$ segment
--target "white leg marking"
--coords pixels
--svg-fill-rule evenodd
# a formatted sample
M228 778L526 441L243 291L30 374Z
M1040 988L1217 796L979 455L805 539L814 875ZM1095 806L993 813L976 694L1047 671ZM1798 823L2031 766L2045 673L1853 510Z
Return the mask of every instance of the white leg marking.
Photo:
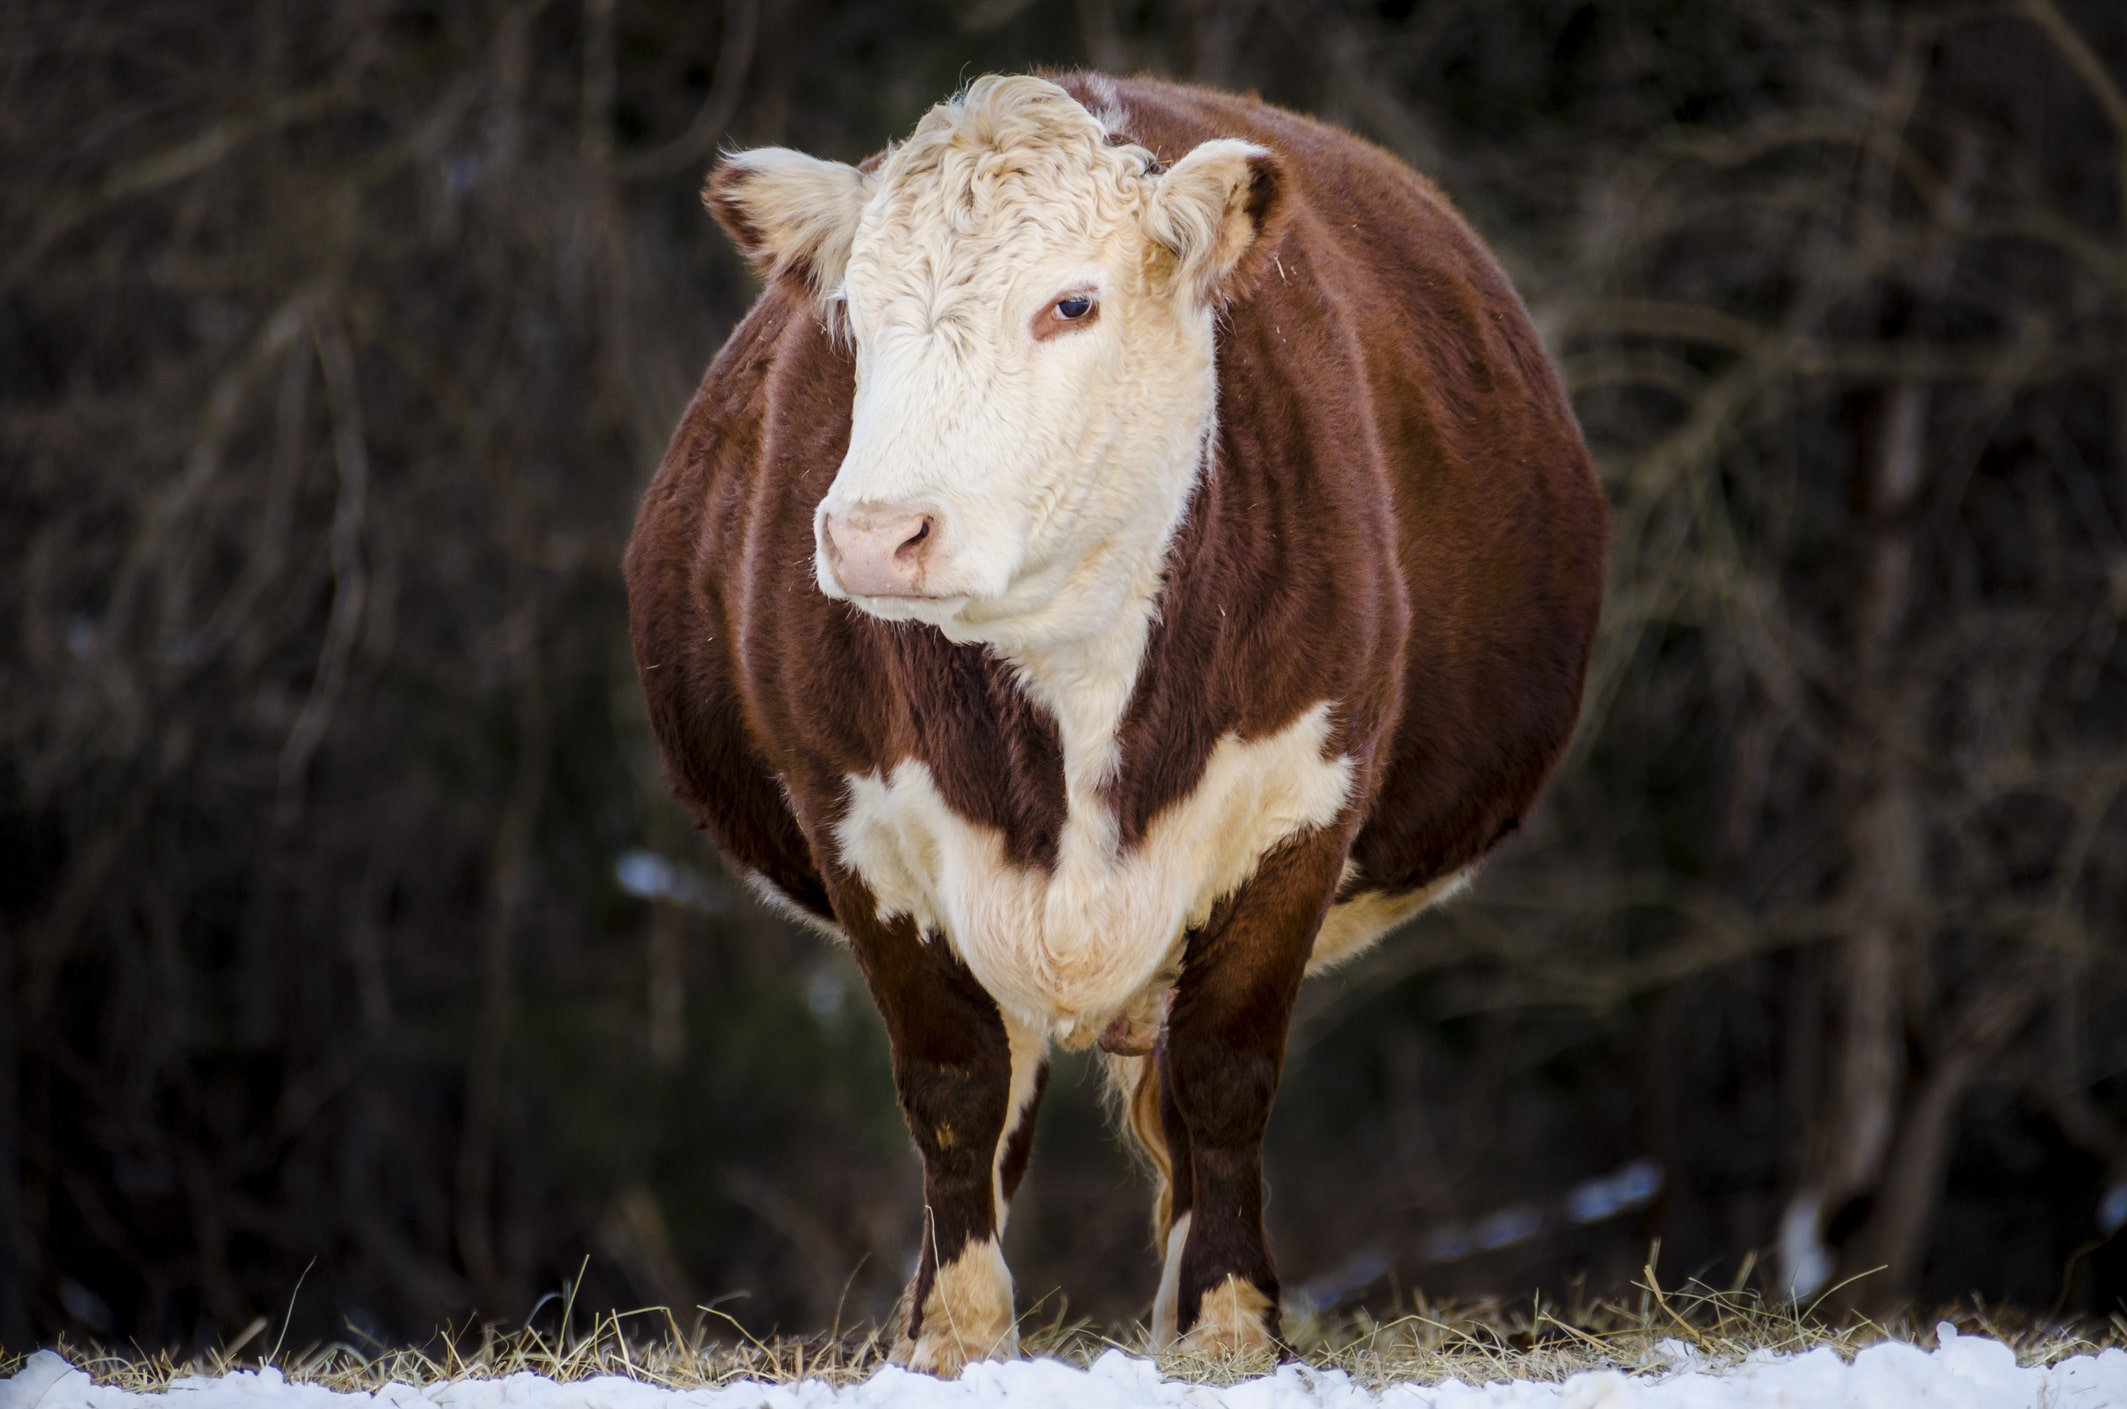
M997 1238L1002 1239L1009 1210L1009 1203L1003 1183L1003 1163L1021 1123L1033 1116L1030 1110L1042 1064L1047 1055L1047 1042L1042 1034L1006 1015L1004 1021L1007 1031L1011 1065L1011 1079L1006 1120L993 1161L993 1192Z
M905 1336L892 1353L892 1361L941 1378L955 1378L970 1359L1015 1357L1019 1352L1011 1278L997 1241L988 1239L967 1245L952 1262L938 1268L931 1287L922 1304L918 1336L911 1340Z
M890 1357L896 1362L944 1378L954 1378L971 1359L1015 1356L1019 1353L1012 1280L1000 1246L1008 1210L1002 1179L1003 1159L1020 1122L1030 1117L1037 1078L1048 1049L1042 1034L1005 1016L1012 1071L1006 1118L992 1161L996 1236L966 1246L952 1262L938 1268L920 1310L919 1334L912 1340L904 1336Z
M1276 1347L1266 1323L1272 1302L1264 1292L1236 1275L1204 1292L1197 1320L1181 1341L1182 1353L1222 1360L1276 1352Z
M1173 1346L1177 1338L1179 1283L1183 1253L1192 1217L1191 1213L1185 1213L1173 1223L1168 1237L1164 1267L1153 1307L1151 1326L1151 1349L1157 1353Z

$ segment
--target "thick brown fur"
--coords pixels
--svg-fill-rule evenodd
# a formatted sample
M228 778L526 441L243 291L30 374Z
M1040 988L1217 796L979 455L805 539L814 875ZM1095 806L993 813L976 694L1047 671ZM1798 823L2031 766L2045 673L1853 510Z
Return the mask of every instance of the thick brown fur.
M1108 793L1126 849L1196 784L1220 736L1270 737L1320 700L1336 701L1328 753L1353 760L1351 803L1335 824L1280 845L1188 941L1170 1021L1128 1102L1128 1123L1173 1173L1159 1223L1195 1210L1181 1273L1180 1328L1186 1332L1206 1291L1236 1276L1265 1293L1273 1332L1278 1281L1261 1226L1261 1141L1279 1076L1291 1003L1331 901L1361 891L1407 892L1472 865L1516 825L1557 763L1574 725L1599 606L1607 532L1605 505L1556 373L1507 277L1442 195L1387 154L1337 130L1240 97L1153 81L1058 78L1090 110L1120 109L1126 137L1170 164L1209 138L1240 137L1274 151L1246 195L1260 235L1222 291L1217 337L1218 419L1213 449L1167 560L1156 620L1120 735L1121 766ZM904 1110L925 1164L928 1214L913 1305L939 1266L996 1229L991 1163L1006 1126L1010 1060L999 1010L947 947L920 937L906 917L885 923L833 841L849 778L920 759L954 812L999 834L1015 864L1053 866L1066 810L1059 733L997 659L921 625L888 625L821 594L813 578L813 516L848 446L853 369L800 276L787 273L768 288L711 366L646 497L626 561L636 659L674 788L732 861L850 940L885 1019Z

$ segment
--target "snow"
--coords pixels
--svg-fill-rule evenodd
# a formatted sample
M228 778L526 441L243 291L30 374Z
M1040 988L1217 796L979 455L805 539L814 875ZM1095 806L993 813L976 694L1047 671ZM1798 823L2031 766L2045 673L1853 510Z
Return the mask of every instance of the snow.
M1504 1406L1556 1406L1560 1409L1769 1409L2089 1409L2127 1405L2127 1351L2111 1349L2041 1367L2020 1367L2009 1347L1988 1338L1960 1335L1945 1322L1932 1352L1899 1342L1874 1345L1846 1362L1827 1347L1796 1355L1757 1354L1736 1365L1712 1366L1683 1344L1665 1345L1669 1369L1635 1377L1611 1370L1584 1372L1559 1383L1401 1384L1375 1393L1338 1372L1288 1364L1269 1376L1221 1387L1162 1380L1155 1365L1113 1350L1085 1369L1051 1359L977 1363L956 1382L945 1383L889 1367L859 1385L737 1383L710 1389L670 1390L617 1376L559 1383L528 1373L501 1379L391 1385L371 1395L287 1382L275 1368L177 1380L165 1391L146 1395L97 1384L52 1351L32 1355L14 1378L0 1382L0 1409L964 1409L1133 1409L1137 1406L1218 1409L1498 1409Z

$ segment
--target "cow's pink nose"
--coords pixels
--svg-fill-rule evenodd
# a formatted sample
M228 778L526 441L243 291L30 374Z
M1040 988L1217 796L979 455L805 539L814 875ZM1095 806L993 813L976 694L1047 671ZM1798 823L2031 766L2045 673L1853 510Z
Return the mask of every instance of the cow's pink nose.
M851 594L873 596L923 596L922 587L938 538L938 514L930 508L901 505L857 508L825 516L824 532L836 580Z

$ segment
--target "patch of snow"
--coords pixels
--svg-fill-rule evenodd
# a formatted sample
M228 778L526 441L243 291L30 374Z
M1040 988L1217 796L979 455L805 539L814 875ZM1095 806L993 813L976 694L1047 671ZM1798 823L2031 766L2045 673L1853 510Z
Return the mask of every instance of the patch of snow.
M1679 1342L1664 1372L1634 1377L1612 1370L1584 1372L1559 1383L1400 1384L1378 1394L1355 1384L1342 1372L1288 1364L1270 1375L1224 1387L1163 1380L1154 1364L1113 1350L1085 1369L1054 1360L978 1362L952 1383L888 1367L861 1384L839 1388L817 1381L783 1384L740 1382L714 1388L673 1390L615 1376L560 1384L529 1373L501 1379L391 1385L371 1395L289 1383L272 1368L177 1380L162 1393L141 1394L101 1385L51 1351L32 1355L14 1378L0 1382L0 1409L1138 1409L1503 1409L1544 1405L1552 1409L2062 1409L2127 1406L2127 1351L2112 1349L2039 1368L2021 1367L2009 1347L1986 1337L1962 1336L1945 1322L1932 1353L1910 1344L1885 1343L1860 1351L1849 1364L1827 1347L1796 1355L1754 1354L1740 1363L1718 1367Z
M1662 1166L1652 1159L1641 1158L1630 1161L1610 1174L1583 1182L1569 1191L1565 1201L1565 1216L1575 1224L1593 1223L1645 1206L1660 1192L1664 1178Z
M1663 1167L1653 1159L1635 1158L1607 1174L1575 1184L1561 1196L1549 1201L1519 1203L1493 1211L1471 1222L1445 1226L1434 1231L1421 1243L1423 1256L1434 1262L1448 1262L1526 1242L1564 1224L1583 1225L1599 1222L1644 1207L1658 1195L1664 1183Z
M614 866L614 880L623 892L641 899L666 901L710 915L722 915L731 909L729 890L690 867L646 849L632 849L617 856Z
M2109 1186L2104 1193L2099 1206L2097 1222L2100 1233L2108 1236L2127 1223L2127 1181L2119 1181Z

